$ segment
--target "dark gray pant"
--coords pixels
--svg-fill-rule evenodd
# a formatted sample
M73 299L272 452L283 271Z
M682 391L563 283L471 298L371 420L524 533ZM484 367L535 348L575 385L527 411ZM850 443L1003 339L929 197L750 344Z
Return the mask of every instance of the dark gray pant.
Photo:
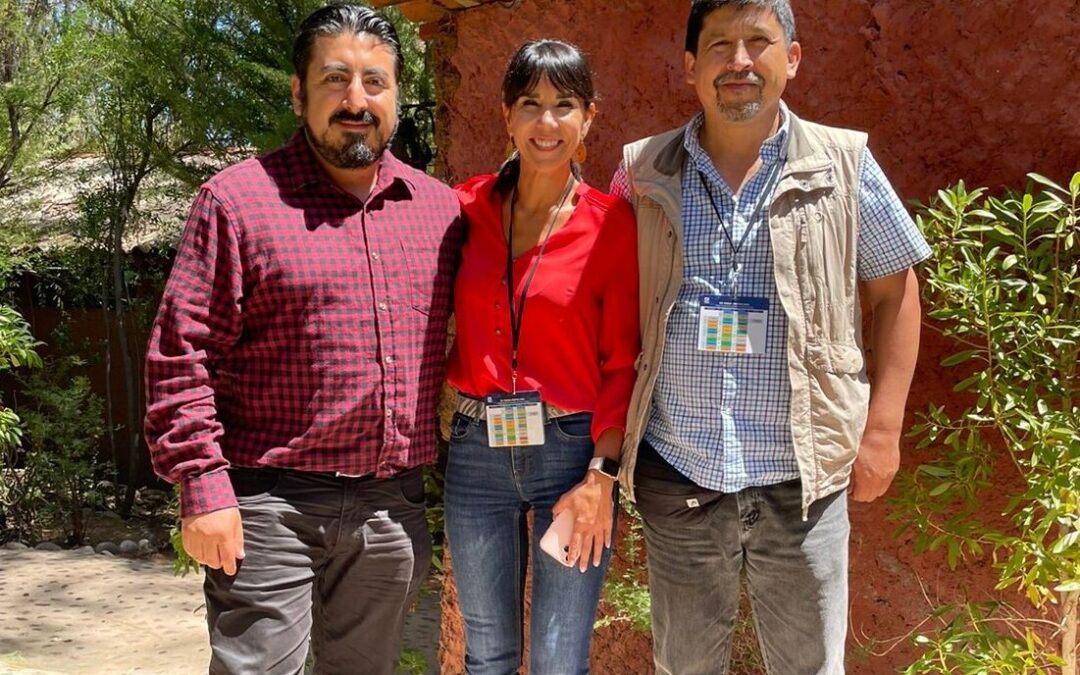
M643 443L635 475L636 504L643 520L648 562L656 672L665 675L717 675L726 673L738 607L741 575L745 574L763 660L770 675L843 675L847 619L847 574L849 526L845 491L838 492L813 503L804 522L801 511L801 486L799 480L727 494L704 489L686 480Z
M238 497L243 524L245 555L234 578L207 568L204 587L212 655L209 670L214 675L290 675L303 672L309 644L315 658L315 673L392 675L400 654L404 617L427 573L431 557L431 542L426 523L422 475L418 468L385 480L341 478L332 475L270 470L232 469L229 473Z

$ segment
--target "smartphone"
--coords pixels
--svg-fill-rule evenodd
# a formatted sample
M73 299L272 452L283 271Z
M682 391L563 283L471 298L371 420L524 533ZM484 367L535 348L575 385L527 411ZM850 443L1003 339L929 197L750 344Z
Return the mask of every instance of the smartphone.
M568 561L570 541L573 533L575 518L573 512L567 509L557 515L541 539L540 544L540 549L566 567L571 567L572 563Z

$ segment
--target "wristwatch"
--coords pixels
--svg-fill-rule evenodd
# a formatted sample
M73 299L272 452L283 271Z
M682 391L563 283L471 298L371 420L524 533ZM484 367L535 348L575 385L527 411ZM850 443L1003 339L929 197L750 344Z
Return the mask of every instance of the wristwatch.
M618 480L620 465L618 461L607 457L595 457L588 463L588 469L597 471L603 475L608 477L614 480Z

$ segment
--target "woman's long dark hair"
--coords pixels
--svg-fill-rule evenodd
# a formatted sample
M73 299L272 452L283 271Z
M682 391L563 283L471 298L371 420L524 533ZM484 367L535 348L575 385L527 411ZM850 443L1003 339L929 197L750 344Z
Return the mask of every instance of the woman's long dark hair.
M533 91L540 80L546 77L553 87L561 93L571 95L579 99L586 110L595 99L595 95L590 68L583 54L576 46L556 40L538 40L524 43L510 60L505 73L502 86L503 103L509 108L521 97ZM501 166L495 185L495 192L506 196L513 188L520 173L520 159L516 150ZM575 176L580 178L581 168L574 161L571 166Z

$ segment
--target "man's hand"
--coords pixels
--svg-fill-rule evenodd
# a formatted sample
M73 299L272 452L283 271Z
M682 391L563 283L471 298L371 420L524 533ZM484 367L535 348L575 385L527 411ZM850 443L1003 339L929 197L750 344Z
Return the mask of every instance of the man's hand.
M185 518L181 520L182 542L185 550L195 561L214 569L221 569L231 577L236 574L238 560L244 558L244 545L240 511L234 507Z
M884 494L890 485L899 467L900 460L899 443L899 433L867 430L864 435L854 464L849 493L853 501L866 502L873 501Z

